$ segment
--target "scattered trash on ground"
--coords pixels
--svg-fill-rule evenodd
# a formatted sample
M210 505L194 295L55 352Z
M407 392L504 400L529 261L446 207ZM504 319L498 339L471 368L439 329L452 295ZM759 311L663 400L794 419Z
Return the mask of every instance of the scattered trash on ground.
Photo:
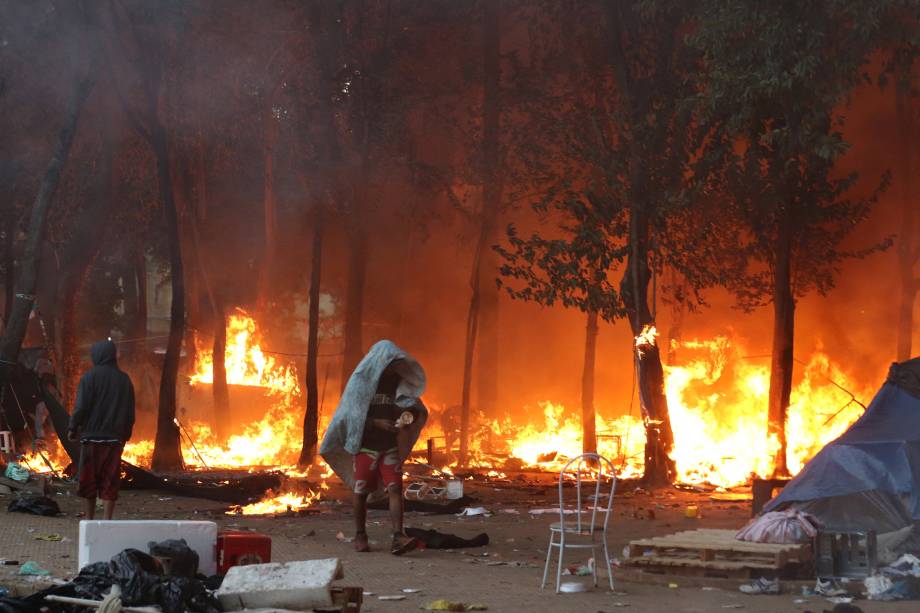
M580 593L588 591L588 585L584 583L578 582L563 582L560 587L560 592L565 593Z
M27 482L31 476L31 472L26 468L15 462L11 462L7 466L5 473L4 472L5 477L18 482L23 483Z
M46 576L51 574L51 571L41 568L35 561L28 561L20 566L18 573L19 575L36 576Z
M440 599L431 602L423 606L422 609L430 611L445 611L454 612L477 611L483 611L487 610L487 606L479 603L467 603L451 601L444 599Z
M488 517L492 515L490 511L484 507L466 507L459 513L455 515L458 517L464 517L481 516Z
M527 512L531 515L536 515L553 514L557 515L560 513L560 509L558 508L541 508L531 509ZM578 513L578 511L571 509L566 509L562 511L564 515L569 515Z
M378 600L385 601L400 601L405 599L407 597L401 594L399 595L382 595L378 596Z
M38 540L52 542L59 542L64 540L64 537L58 534L41 534L39 535L35 535L33 539Z
M853 603L854 597L850 596L835 596L826 598L827 601L833 604L848 604Z
M823 580L818 578L814 589L806 593L807 588L803 588L803 595L808 596L813 595L829 597L840 596L847 594L847 590L841 587L837 582L832 579Z
M338 531L336 535L336 539L344 543L350 543L354 541L354 537L346 537L346 536L342 531Z
M876 574L865 579L864 584L866 591L865 595L869 600L882 601L911 600L920 598L920 578L911 575L889 576L882 574ZM883 568L881 572L886 572Z
M589 576L593 574L591 567L587 565L582 565L580 566L570 566L563 570L563 575L582 576Z
M762 577L751 583L739 586L739 591L749 595L775 595L780 593L780 586L778 578L772 580Z
M25 495L17 498L12 501L7 508L8 512L20 512L33 514L43 516L53 516L60 515L61 511L57 503L53 500L44 496L37 496Z

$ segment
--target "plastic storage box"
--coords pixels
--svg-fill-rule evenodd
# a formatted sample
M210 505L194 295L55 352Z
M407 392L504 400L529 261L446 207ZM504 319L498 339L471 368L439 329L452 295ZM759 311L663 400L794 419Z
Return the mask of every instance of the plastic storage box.
M244 531L220 531L217 536L217 568L218 574L225 575L231 567L267 563L271 562L271 538L266 535L254 532Z

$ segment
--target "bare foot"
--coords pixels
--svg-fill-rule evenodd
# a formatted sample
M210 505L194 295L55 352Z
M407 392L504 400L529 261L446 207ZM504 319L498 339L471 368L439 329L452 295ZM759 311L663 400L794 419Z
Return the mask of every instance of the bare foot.
M355 550L358 552L369 552L370 550L367 533L365 532L359 532L355 534L354 542Z

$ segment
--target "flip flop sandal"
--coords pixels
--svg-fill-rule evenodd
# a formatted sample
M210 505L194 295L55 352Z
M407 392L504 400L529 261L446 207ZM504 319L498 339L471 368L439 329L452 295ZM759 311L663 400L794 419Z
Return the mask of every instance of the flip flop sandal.
M409 552L417 548L419 542L417 538L408 538L404 541L400 542L394 539L391 549L391 554L399 556Z

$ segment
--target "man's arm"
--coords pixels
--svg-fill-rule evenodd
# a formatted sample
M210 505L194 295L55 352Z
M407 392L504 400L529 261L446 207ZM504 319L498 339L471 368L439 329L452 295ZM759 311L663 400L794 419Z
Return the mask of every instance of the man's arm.
M135 396L133 384L128 377L128 384L129 390L127 411L128 413L128 418L125 437L125 442L127 442L131 437L133 433L133 429L135 422L135 417L136 413L135 408Z
M88 417L89 407L91 400L91 392L87 376L85 374L80 380L78 387L75 405L68 424L68 438L71 440L76 440L78 431L83 425Z
M411 446L411 438L408 427L402 427L397 429L396 437L397 441L397 453L399 458L400 464L404 463L412 451Z

